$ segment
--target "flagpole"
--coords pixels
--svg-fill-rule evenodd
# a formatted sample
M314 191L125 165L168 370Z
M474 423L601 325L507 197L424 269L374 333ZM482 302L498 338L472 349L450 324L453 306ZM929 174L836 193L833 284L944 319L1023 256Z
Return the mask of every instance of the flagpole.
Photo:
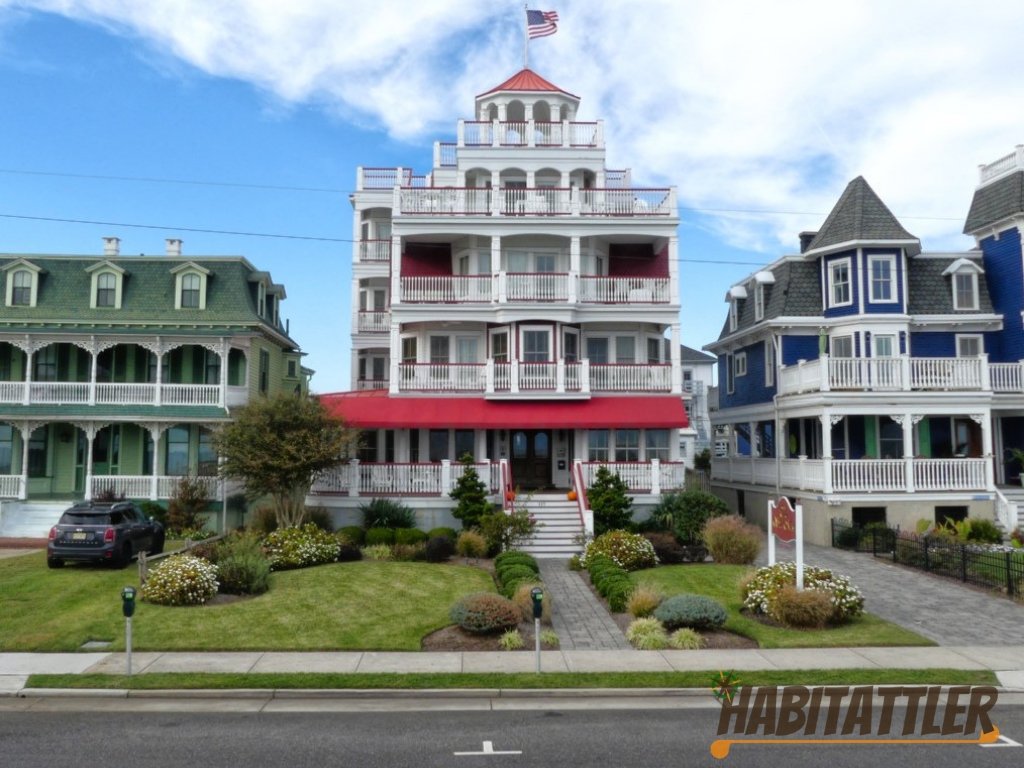
M528 22L524 26L524 60L523 68L528 69L528 53L529 35L528 12L528 4L524 2L524 21Z

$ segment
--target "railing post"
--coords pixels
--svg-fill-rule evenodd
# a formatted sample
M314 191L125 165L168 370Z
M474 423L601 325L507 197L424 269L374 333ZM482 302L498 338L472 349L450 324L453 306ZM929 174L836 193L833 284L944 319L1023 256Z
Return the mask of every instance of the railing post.
M457 147L461 148L465 146L465 119L459 118L457 125Z
M452 489L451 461L445 458L441 463L440 492L441 497L449 494Z
M574 185L570 187L569 212L571 216L580 216L581 210L580 190Z
M360 494L360 484L359 459L352 459L349 463L347 468L349 473L349 482L348 495L351 497L358 497Z
M488 358L485 363L485 394L493 394L495 391L495 364L493 358Z
M491 125L492 135L491 137L492 141L491 143L494 148L500 146L499 134L500 124L498 119L493 120Z
M981 367L980 374L980 382L981 390L986 391L991 391L991 378L988 357L988 353L983 353L979 358L979 363Z
M556 393L564 393L566 389L566 371L564 358L559 358L556 364Z
M819 358L820 391L827 392L831 390L830 381L830 366L829 362L830 358L828 354L822 354Z
M519 360L510 360L509 366L510 388L510 393L519 393Z
M905 391L909 391L913 388L913 383L911 379L911 367L909 355L905 353L900 356L900 365L901 389Z
M583 393L590 394L591 390L590 375L590 362L588 358L584 358L581 362L580 369L580 391Z
M579 277L578 273L573 272L569 272L567 278L568 282L567 287L567 302L572 305L578 303L578 283Z
M651 482L650 487L652 495L660 495L661 491L660 463L660 459L652 459L650 462Z
M503 271L498 273L498 303L507 303L508 299L508 277L507 272Z
M823 492L827 494L832 494L834 485L832 473L833 465L833 459L830 455L822 458L823 466L823 486L824 484Z

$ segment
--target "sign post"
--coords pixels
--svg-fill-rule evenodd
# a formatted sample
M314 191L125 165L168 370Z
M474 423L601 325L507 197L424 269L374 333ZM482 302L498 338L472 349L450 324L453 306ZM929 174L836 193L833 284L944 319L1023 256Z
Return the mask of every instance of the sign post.
M803 545L802 506L798 504L795 510L787 498L783 496L776 501L768 501L768 549L769 565L775 565L775 537L784 542L795 542L796 580L796 588L802 591L804 579L803 566Z

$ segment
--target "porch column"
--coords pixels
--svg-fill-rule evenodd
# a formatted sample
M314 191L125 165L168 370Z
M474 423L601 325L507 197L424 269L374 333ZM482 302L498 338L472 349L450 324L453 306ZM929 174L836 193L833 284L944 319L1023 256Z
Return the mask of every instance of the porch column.
M399 390L400 377L401 343L399 328L399 323L392 318L390 329L389 345L390 351L389 368L390 366L389 379L389 394L398 394Z
M391 239L391 265L390 269L391 275L390 295L389 297L391 306L402 303L404 298L401 293L401 257L402 253L401 236L397 235L393 235ZM358 309L357 301L353 306Z
M835 416L827 408L824 413L819 417L822 435L822 456L824 475L824 493L833 493L832 463L832 448L831 431L833 424L844 418L841 416Z
M27 406L30 405L31 399L32 369L33 370L32 362L35 351L28 347L25 352L26 358L25 367L25 387L23 393L23 405Z
M651 493L658 496L661 492L660 463L660 459L652 459L650 462L651 484Z
M671 394L682 395L682 389L681 348L681 339L680 324L676 322L671 325L671 333L670 337L671 341L670 357L671 361Z
M98 357L98 350L96 344L95 336L90 337L90 346L89 350L91 357L89 386L88 397L88 405L96 405L96 389L97 379Z
M675 302L679 302L678 271L678 236L669 237L668 250L669 295L669 301Z
M491 276L492 280L491 285L491 301L495 303L499 302L499 275L501 271L501 237L497 235L491 237ZM493 198L496 202L500 195L494 193Z
M83 431L86 437L86 455L85 478L84 498L87 502L92 499L93 452L93 446L94 440L98 431L97 425L92 424L75 425Z
M154 424L142 425L146 428L153 445L150 487L150 492L149 499L156 501L159 497L159 469L160 465L159 448L160 440L162 435L166 429L166 425Z
M905 488L908 493L915 493L914 464L914 448L913 439L914 425L917 423L912 415L908 413L897 416L890 417L902 426L903 453L905 468Z
M971 414L971 419L975 421L981 428L982 444L982 455L984 459L985 475L985 489L991 491L995 489L994 465L994 454L992 430L992 423L990 414Z
M348 493L350 497L359 497L360 485L359 459L355 458L350 461L348 466L349 476L349 482Z
M28 468L29 454L29 444L32 432L40 425L30 422L25 422L17 426L22 438L22 451L21 474L18 499L23 500L27 499Z
M163 346L158 336L153 352L156 357L156 372L155 393L155 405L159 406L162 405L163 370L162 366L163 362Z
M221 338L220 364L219 389L218 407L224 408L226 404L226 391L228 379L229 344L227 338Z
M581 272L581 239L577 234L570 238L569 292L569 303L576 303L580 298L581 291L578 288Z
M440 489L439 495L443 497L447 495L452 489L452 484L451 461L448 459L442 459L441 464Z

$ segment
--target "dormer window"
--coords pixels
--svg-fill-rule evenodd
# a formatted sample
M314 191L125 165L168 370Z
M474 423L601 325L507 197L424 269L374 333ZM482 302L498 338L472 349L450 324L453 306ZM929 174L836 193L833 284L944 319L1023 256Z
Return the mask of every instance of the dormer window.
M759 321L763 319L764 315L764 284L758 283L755 287L755 321Z
M32 306L34 302L32 301L33 287L33 276L28 270L20 269L13 273L12 278L13 285L11 293L11 298L9 303L14 306Z
M7 271L6 280L5 297L7 306L35 307L37 304L40 276L45 271L25 259L17 259L4 266L2 271Z
M266 285L260 281L257 288L258 308L258 314L262 319L267 317L266 309L267 301L267 296Z
M982 270L978 264L965 258L955 260L942 274L951 276L952 297L954 310L979 310L978 275Z
M208 278L210 274L208 270L193 262L188 262L170 270L176 276L175 303L175 309L198 309L203 311L206 307Z
M86 270L91 276L90 299L90 309L120 309L122 302L122 291L124 278L128 273L112 260L105 260L93 265Z
M729 332L737 330L738 326L739 306L739 301L747 298L747 293L746 288L741 285L731 286L725 297L729 304Z
M735 331L738 326L738 300L732 299L729 305L729 327L730 331Z
M107 272L97 275L96 304L97 307L114 307L116 295L116 278L114 274Z

